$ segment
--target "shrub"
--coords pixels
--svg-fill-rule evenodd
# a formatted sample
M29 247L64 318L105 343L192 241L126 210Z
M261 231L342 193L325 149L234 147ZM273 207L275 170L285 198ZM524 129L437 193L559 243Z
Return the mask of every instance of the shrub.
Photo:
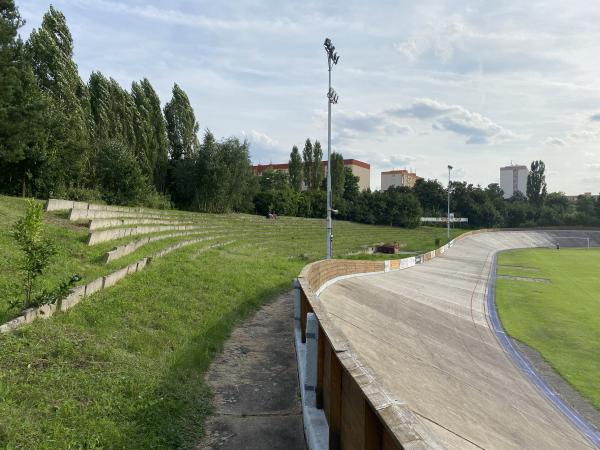
M43 273L49 264L52 257L56 252L52 243L45 235L43 216L43 205L33 200L28 200L25 216L17 221L13 228L13 236L23 254L23 257L19 267L23 273L24 307L28 307L31 303L32 292L36 278Z
M73 285L82 279L79 275L76 274L71 276L69 280L61 282L55 289L50 290L44 289L40 294L36 295L29 305L30 306L39 306L47 304L53 304L57 303L59 304L71 293Z

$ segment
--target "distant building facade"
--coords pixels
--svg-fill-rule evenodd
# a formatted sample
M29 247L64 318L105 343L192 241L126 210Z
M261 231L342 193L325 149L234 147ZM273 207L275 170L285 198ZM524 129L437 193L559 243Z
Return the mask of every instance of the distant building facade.
M400 170L394 170L381 172L381 190L384 191L388 189L393 186L396 187L408 187L412 188L415 184L419 178L414 172L410 172L404 169Z
M358 176L358 185L360 190L365 190L370 189L370 164L354 159L344 159L344 166L350 168L354 176ZM289 168L288 164L259 164L253 166L253 171L255 174L260 176L265 170L270 169L275 171L288 172ZM327 161L322 161L322 165L324 177L326 176L327 170Z
M589 198L596 200L598 199L599 195L594 195L590 192L584 192L583 194L577 195L567 195L566 198L570 201L572 202L576 202L580 197Z
M527 167L523 165L511 165L500 168L500 186L504 193L503 196L506 199L511 198L515 192L519 191L524 195L526 195L527 187L527 180L529 173L529 171Z

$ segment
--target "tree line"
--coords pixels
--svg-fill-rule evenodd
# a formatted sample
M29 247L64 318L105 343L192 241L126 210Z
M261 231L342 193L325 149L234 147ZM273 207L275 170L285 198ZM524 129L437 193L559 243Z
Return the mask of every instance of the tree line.
M509 199L504 199L504 193L496 182L485 187L475 186L466 182L451 182L450 187L450 209L457 218L468 218L469 227L479 228L553 226L563 225L574 226L600 226L600 197L580 195L574 203L561 192L548 193L545 178L545 165L543 161L532 161L525 194L518 191ZM332 181L333 207L337 212L335 218L363 223L410 227L419 226L421 217L446 217L448 188L436 180L419 179L413 187L392 187L385 191L359 191L358 180L349 167L344 167L342 154L332 152ZM262 214L272 211L282 214L320 218L324 217L326 211L325 178L319 186L306 182L312 178L305 175L316 168L314 156L310 158L311 142L307 139L301 159L297 147L292 148L289 163L289 173L266 169L260 179L260 190L255 200L256 211ZM297 180L305 180L303 185Z
M252 171L248 142L232 137L218 141L208 129L199 137L200 127L186 92L175 82L170 100L163 106L149 79L135 80L127 91L115 80L95 70L84 83L73 59L73 40L63 14L51 5L40 25L24 42L17 33L24 23L13 0L0 0L0 179L0 193L42 198L55 197L86 201L102 201L115 204L181 208L196 211L270 213L323 218L326 212L326 181L321 143L307 139L302 150L294 146L290 154L288 173L268 170L257 176ZM573 204L561 193L547 193L543 161L533 161L526 193L517 193L507 201L497 183L482 187L462 182L451 183L451 209L457 217L467 217L472 227L556 225L600 225L600 205L597 199L582 196ZM357 177L344 164L342 154L333 152L331 158L333 205L337 218L365 223L412 227L419 225L421 216L443 217L446 213L447 188L436 180L419 180L413 188L397 187L384 191L359 191Z
M25 43L17 33L24 23L13 0L0 1L0 146L0 193L40 197L55 197L120 204L168 207L173 203L178 207L211 211L250 210L256 184L252 176L247 143L231 138L217 142L208 129L201 143L198 138L199 126L187 95L179 85L174 84L171 98L163 108L156 92L148 79L132 82L130 90L123 89L117 81L97 71L91 74L87 83L82 80L73 58L73 40L64 15L52 5L45 14L40 27L32 31Z

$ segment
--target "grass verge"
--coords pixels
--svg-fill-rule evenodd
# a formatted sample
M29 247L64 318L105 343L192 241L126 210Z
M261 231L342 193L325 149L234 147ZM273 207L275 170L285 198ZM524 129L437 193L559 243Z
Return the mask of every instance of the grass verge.
M600 410L600 391L598 381L600 377L600 317L600 249L529 249L503 252L498 256L498 263L507 267L499 267L497 274L549 279L550 283L537 283L508 279L497 279L496 284L496 303L502 324L510 336L537 350L556 371L581 394L590 400L596 409Z

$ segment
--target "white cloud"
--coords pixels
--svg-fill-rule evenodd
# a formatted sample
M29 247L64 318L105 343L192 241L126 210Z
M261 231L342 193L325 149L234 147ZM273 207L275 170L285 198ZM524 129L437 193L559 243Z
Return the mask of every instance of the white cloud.
M415 34L405 41L394 44L395 49L411 61L415 61L424 54L431 52L444 63L452 57L455 47L464 35L465 31L465 24L459 19L449 21L435 25L430 25L425 29Z
M567 142L563 139L557 137L551 136L550 136L545 140L545 144L550 146L563 147L567 146Z
M265 133L253 129L248 132L242 131L243 139L246 139L250 145L250 152L252 160L258 163L281 163L283 158L287 162L286 152L282 148L280 142Z
M409 134L413 133L412 128L408 125L397 122L395 118L391 117L385 112L369 113L356 110L348 110L340 109L334 111L332 122L332 139L336 145L345 145L357 139L368 137L382 142L390 138ZM316 119L322 122L326 120L326 114L320 111L315 114Z
M422 120L432 120L432 129L449 131L466 137L466 144L482 144L499 143L518 139L522 137L487 118L479 113L473 112L459 105L450 105L431 99L425 98L416 100L410 107L398 107L387 110L388 115L399 117L407 117Z
M564 138L560 138L555 136L549 136L544 142L546 145L558 147L574 147L600 142L600 128L594 121L591 125L585 122L579 125L573 130L565 134ZM587 151L583 153L585 157L597 156Z
M243 30L268 31L295 28L295 22L285 18L281 18L273 20L237 18L225 19L187 12L170 8L162 8L147 4L143 5L134 5L116 1L104 0L71 0L78 4L93 6L114 13L121 13L170 24L204 29L215 30L241 31Z

